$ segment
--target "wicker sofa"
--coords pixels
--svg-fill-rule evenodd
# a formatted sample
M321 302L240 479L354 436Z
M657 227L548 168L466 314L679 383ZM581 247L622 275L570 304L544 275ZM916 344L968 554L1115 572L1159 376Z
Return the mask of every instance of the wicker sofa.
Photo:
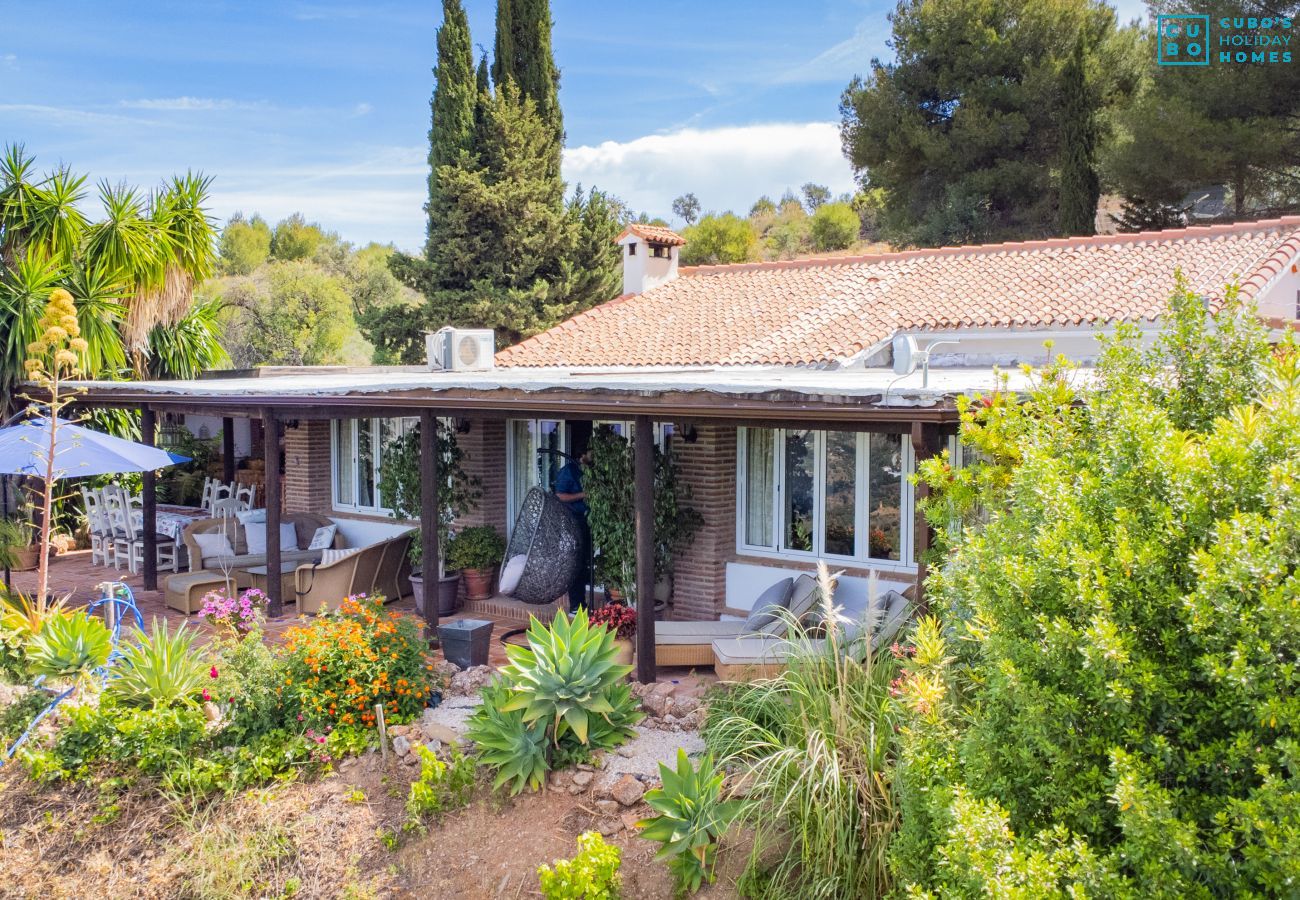
M266 554L252 554L248 552L244 526L232 517L202 519L191 523L185 530L183 537L188 553L190 571L242 569L266 564ZM294 525L298 548L307 547L317 529L334 524L329 518L309 513L288 513L281 516L281 522ZM233 557L203 557L193 534L214 533L224 530L235 552ZM281 551L282 562L306 561L320 558L321 550L294 549ZM333 546L340 549L345 545L341 535L336 533Z
M348 596L359 594L382 596L387 600L399 599L410 593L408 550L412 535L409 531L386 539L327 563L310 561L299 566L294 573L294 588L300 614L314 614L323 609L332 609Z

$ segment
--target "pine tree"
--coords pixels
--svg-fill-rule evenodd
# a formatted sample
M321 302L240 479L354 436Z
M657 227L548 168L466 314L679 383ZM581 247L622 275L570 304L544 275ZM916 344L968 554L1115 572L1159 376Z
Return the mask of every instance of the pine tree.
M1060 233L1065 236L1091 235L1095 233L1095 220L1100 194L1100 182L1096 169L1096 138L1095 105L1090 95L1085 73L1083 40L1081 35L1063 69L1061 77L1062 105L1060 124L1060 148L1058 217Z
M428 157L430 168L428 183L429 200L426 209L428 216L428 240L430 244L436 241L441 219L439 173L442 167L460 164L463 154L472 150L477 93L468 20L461 0L443 0L444 20L437 33L437 62L434 72L436 84L431 103L430 147Z

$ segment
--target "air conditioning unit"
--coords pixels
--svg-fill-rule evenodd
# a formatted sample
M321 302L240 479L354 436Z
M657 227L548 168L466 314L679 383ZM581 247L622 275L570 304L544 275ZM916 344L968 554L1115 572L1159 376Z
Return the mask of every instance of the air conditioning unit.
M437 331L426 333L426 350L428 364L431 370L456 371L484 371L494 368L494 332L490 329L461 329L445 327Z

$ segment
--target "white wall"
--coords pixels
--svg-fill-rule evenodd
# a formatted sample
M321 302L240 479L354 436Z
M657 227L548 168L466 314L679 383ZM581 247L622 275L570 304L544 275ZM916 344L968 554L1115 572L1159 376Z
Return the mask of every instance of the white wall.
M623 294L638 294L677 278L680 246L669 247L669 257L652 257L649 243L634 235L627 235L620 243L623 254ZM636 248L634 256L629 254L629 248L632 244Z
M183 417L186 428L197 437L202 435L204 427L208 438L215 439L221 434L223 418L219 417L187 414ZM248 458L252 452L251 429L251 419L237 417L233 419L236 459Z
M1256 300L1259 314L1267 318L1300 319L1300 273L1294 270L1300 269L1300 254L1260 293Z

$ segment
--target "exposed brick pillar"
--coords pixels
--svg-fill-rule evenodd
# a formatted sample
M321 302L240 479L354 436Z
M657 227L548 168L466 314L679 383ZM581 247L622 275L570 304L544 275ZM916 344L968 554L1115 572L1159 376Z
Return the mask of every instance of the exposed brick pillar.
M725 607L725 565L735 548L736 428L728 426L707 425L696 427L696 443L687 443L680 432L674 435L672 448L680 468L679 485L689 490L689 498L682 502L703 516L703 524L689 544L678 551L674 567L673 617L679 619L716 619Z
M479 478L481 494L477 508L457 518L454 527L464 527L476 525L492 525L504 536L507 528L506 517L506 423L501 420L469 419L469 433L456 434L457 445L462 450L462 467L469 476Z
M306 512L327 514L331 511L332 499L331 473L330 420L299 420L297 426L284 431L285 462L284 469L285 510L291 512Z

